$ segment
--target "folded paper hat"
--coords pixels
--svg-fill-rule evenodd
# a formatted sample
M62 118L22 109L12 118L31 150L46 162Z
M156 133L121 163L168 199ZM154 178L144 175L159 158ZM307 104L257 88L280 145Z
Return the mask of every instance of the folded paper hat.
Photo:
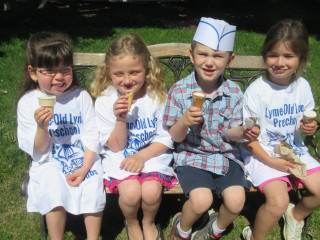
M193 40L202 44L215 50L224 51L233 51L234 42L236 31L236 26L230 25L222 20L218 20L210 18L202 17L199 24L195 34Z

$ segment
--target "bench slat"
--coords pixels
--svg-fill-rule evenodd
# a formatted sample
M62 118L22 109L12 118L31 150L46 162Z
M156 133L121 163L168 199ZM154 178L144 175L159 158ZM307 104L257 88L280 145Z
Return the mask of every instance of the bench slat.
M156 57L172 56L176 56L177 55L189 57L189 54L190 44L184 43L166 43L162 44L159 44L147 46L151 54L152 55Z
M189 55L190 44L184 43L165 43L163 44L157 44L148 46L149 51L154 57L177 56L181 56L188 57ZM265 69L265 65L261 56L240 56L236 55L234 60L229 67L229 69L234 69L245 70L243 69L252 70L260 70ZM101 64L104 62L105 54L103 53L74 53L74 64L77 66L96 66Z
M182 189L180 184L176 184L174 187L168 190L164 190L164 194L184 194L183 190ZM250 187L252 188L245 188L245 191L248 192L258 192L258 189L254 187ZM302 186L297 186L299 187L294 187L294 189L298 189L301 190L305 188ZM105 187L105 189L106 193L110 193L109 188Z
M266 69L266 67L261 56L238 56L236 55L234 59L231 63L228 69L238 69L242 71L245 70L261 70Z
M74 65L79 66L97 66L103 63L105 58L105 54L103 53L74 53Z

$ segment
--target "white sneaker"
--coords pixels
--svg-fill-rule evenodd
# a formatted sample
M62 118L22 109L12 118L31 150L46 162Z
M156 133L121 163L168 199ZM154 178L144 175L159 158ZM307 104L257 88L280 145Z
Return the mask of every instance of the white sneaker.
M293 204L289 203L288 207L286 211L283 216L284 222L284 231L283 229L284 239L287 240L301 240L302 231L304 226L304 221L302 221L299 223L293 218L292 213L292 209L296 206Z
M245 240L251 240L252 232L252 231L250 226L248 226L244 228L242 234L242 235L244 239Z

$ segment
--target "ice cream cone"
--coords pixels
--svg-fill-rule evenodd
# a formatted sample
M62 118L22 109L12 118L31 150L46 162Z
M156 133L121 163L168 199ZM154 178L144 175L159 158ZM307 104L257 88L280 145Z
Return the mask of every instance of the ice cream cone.
M199 91L195 91L192 93L193 101L193 106L197 107L201 109L206 96L207 95L203 92Z
M56 96L52 96L48 97L40 97L38 98L39 102L39 105L44 107L48 108L52 115L54 114L54 106L56 102Z
M311 110L305 110L303 113L303 119L304 123L312 123L316 117L317 115L315 111Z
M246 125L248 129L252 129L255 124L257 123L258 119L258 117L248 117L250 118L246 118L245 121L245 125Z
M134 91L130 92L127 96L128 96L127 102L128 100L128 113L130 111L133 99L134 95Z

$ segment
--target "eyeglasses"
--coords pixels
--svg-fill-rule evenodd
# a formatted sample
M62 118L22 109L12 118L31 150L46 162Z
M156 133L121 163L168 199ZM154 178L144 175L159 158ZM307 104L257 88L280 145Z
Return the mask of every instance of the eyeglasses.
M34 69L38 71L42 74L46 76L54 77L52 76L54 76L59 72L63 75L68 75L72 73L73 68L71 66L69 67L65 67L58 70L50 69L44 69L46 68L42 69L36 68Z

